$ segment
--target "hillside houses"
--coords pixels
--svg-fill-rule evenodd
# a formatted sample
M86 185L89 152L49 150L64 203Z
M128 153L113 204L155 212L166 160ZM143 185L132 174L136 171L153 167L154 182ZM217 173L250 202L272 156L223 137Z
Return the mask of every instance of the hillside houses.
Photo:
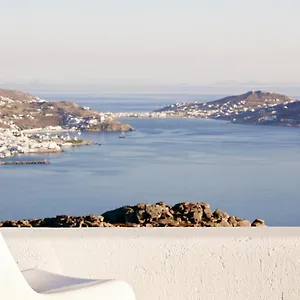
M61 147L50 139L49 138L44 140L38 139L28 136L27 136L19 131L8 130L4 129L0 129L0 158L8 157L20 154L24 154L44 152L61 152Z
M281 118L277 116L282 113L282 109L289 111L291 104L298 101L297 100L284 95L277 94L260 91L252 91L241 95L226 97L222 99L214 101L202 103L200 102L178 103L167 106L155 111L157 113L165 113L170 117L193 117L206 118L230 120L234 122L241 122L245 121L249 122L258 123L262 122L267 123L281 122Z
M71 114L66 114L64 117L63 121L63 125L71 129L72 130L80 130L84 131L89 129L90 127L95 126L104 122L111 118L104 114L100 114L97 116L79 117L75 117Z

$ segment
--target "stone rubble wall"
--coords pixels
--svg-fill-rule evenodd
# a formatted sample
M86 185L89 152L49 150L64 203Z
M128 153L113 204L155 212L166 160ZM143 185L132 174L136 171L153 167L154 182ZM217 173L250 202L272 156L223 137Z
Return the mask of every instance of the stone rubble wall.
M0 222L0 227L247 227L251 226L256 227L265 225L264 221L260 219L256 219L252 223L248 220L230 215L218 209L212 212L209 204L201 202L194 203L186 202L180 203L170 206L163 202L159 202L153 205L140 203L134 206L125 206L106 212L99 216L95 215L79 216L71 216L63 215L49 218L22 220L13 220Z

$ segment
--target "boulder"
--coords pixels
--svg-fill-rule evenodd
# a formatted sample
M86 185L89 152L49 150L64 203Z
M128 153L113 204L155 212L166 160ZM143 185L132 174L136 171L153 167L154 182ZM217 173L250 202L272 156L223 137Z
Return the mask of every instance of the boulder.
M266 226L264 220L260 219L256 219L252 222L251 226L254 227L259 227Z
M240 220L238 221L236 226L239 227L250 227L251 225L250 221L243 219L244 220Z
M228 221L228 222L232 227L236 227L238 223L235 217L234 216L230 216L227 221Z
M138 223L138 220L135 213L133 208L130 206L123 206L123 207L113 210L106 212L103 214L101 215L104 217L104 221L110 223L114 224L129 223L127 222L134 223Z

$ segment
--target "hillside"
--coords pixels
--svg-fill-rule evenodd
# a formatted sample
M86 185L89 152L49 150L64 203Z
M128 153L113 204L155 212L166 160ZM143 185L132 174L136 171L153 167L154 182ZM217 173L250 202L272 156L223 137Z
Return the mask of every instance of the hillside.
M8 98L12 100L20 100L18 101L27 100L39 100L39 98L33 96L27 93L21 92L22 91L17 91L5 89L0 89L0 97L4 97Z
M218 100L203 103L197 102L176 103L155 111L157 112L163 112L170 116L174 116L195 117L217 119L229 120L236 123L255 124L266 124L296 126L300 125L299 108L299 102L292 98L281 94L259 91L251 91L244 94L226 97Z
M130 125L118 122L113 119L108 117L103 114L92 110L86 107L81 107L74 102L69 102L65 101L59 102L50 102L40 99L29 94L17 91L0 89L0 128L30 129L61 126L66 129L77 129L89 131L128 131L133 129Z
M285 104L280 104L270 109L263 109L242 113L234 118L230 120L235 123L249 124L256 125L254 124L265 125L278 125L285 126L300 127L300 101L295 101L297 102L293 102Z
M210 102L210 104L221 105L226 105L224 104L231 105L238 105L236 106L242 105L249 108L256 108L262 106L269 106L273 104L279 104L292 101L292 98L291 98L287 96L275 93L266 92L260 91L251 91L244 94L239 95L235 96L231 96L223 98L222 99Z

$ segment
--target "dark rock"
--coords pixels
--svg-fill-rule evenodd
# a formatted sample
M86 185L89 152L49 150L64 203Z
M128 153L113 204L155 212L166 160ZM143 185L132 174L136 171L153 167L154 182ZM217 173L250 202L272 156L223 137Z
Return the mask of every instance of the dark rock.
M216 209L213 213L213 217L216 219L221 219L222 213L222 211L218 209Z
M129 222L134 223L138 223L138 221L136 216L134 213L134 209L130 206L123 206L123 207L113 210L106 212L103 214L101 215L104 217L104 221L110 223L114 224L117 223L125 223Z
M266 226L264 220L260 219L255 219L251 225L253 227L257 227Z
M141 209L142 210L139 210L135 212L137 220L138 220L138 223L144 223L146 220L148 216L145 210Z
M238 223L235 217L231 216L228 218L228 222L232 227L236 227Z
M225 212L223 212L219 209L218 209L214 211L213 216L216 220L223 220L227 221L230 216Z
M2 223L2 227L17 227L16 224L17 223L13 220L9 221L5 221Z
M176 212L183 213L185 211L186 207L186 203L177 203L179 204L175 204L172 208L176 214Z

